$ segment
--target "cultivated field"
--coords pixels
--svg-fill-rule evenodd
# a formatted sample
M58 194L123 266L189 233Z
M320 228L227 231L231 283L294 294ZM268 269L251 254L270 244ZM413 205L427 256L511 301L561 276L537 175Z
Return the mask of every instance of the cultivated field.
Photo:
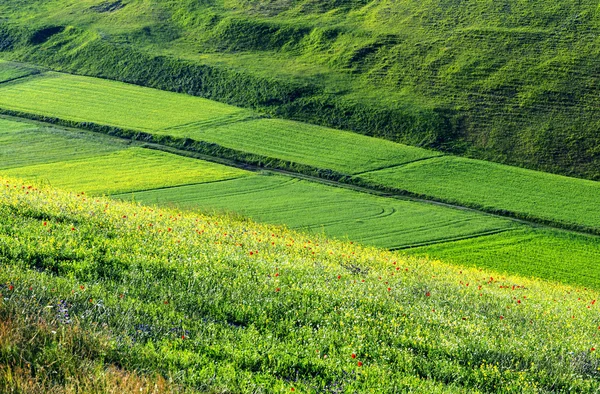
M3 252L0 292L1 339L4 345L0 354L0 391L18 387L40 392L77 387L90 392L115 387L120 391L156 387L166 390L250 392L259 388L273 392L367 392L391 392L414 391L431 393L488 392L598 392L598 292L473 269L460 268L434 261L410 259L397 254L285 231L279 228L214 216L200 216L174 211L157 210L43 189L13 180L0 181L0 248Z
M600 230L600 182L571 178L488 162L447 156L417 162L360 175L364 178L385 185L429 196L461 205L479 207L489 210L513 212L524 218L540 219L567 224L579 225Z
M273 158L282 159L323 169L358 175L362 178L377 185L406 190L411 193L456 204L537 221L547 222L588 231L600 232L600 183L475 160L449 156L435 157L437 153L373 138L295 122L267 119L255 119L257 115L249 111L203 99L104 80L49 72L41 77L0 85L0 107L20 111L72 120L124 127L142 131L149 130L156 134L190 138L217 143L241 152L262 155L263 162Z
M500 272L512 273L527 277L536 277L563 283L600 289L600 272L597 265L600 257L600 242L598 237L549 229L535 229L523 227L519 229L498 234L407 250L405 254L413 256L426 256L462 266L481 267Z
M171 188L114 196L121 199L136 201L151 205L155 204L209 212L234 212L261 222L285 225L292 228L354 241L386 248L398 248L463 238L509 229L517 226L513 222L481 214L427 204L380 197L354 191L275 175L246 177L227 181Z
M36 164L56 162L92 157L127 148L130 142L88 132L67 131L63 129L53 128L30 123L17 122L0 118L0 169L27 166Z
M172 126L215 119L245 112L245 110L205 99L151 89L113 81L50 72L46 72L41 76L31 79L0 85L0 106L12 110L32 113L80 122L90 122L144 131L152 131Z
M139 148L131 148L97 156L93 156L80 159L42 164L31 165L3 170L3 174L41 183L46 183L58 188L72 191L83 192L93 195L111 194L167 187L205 182L210 182L246 176L251 173L234 168L194 159L182 157L162 152Z
M216 143L229 148L273 158L281 159L324 169L328 169L347 174L373 170L441 155L437 152L408 146L357 134L298 122L276 119L258 119L242 122L238 122L216 127L204 127L192 126L176 130L168 129L160 132L170 135Z

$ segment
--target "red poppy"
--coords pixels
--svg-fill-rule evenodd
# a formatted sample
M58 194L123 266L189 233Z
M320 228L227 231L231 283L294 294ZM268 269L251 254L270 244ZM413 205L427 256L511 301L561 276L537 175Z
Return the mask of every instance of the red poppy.
M352 359L355 359L356 358L356 354L354 353L352 353L351 356Z
M504 316L501 315L499 318L502 320L503 318L504 320Z
M276 292L280 292L280 288L278 288L280 287L276 288L275 292L276 290Z
M430 297L430 292L426 292L426 296L429 297Z
M360 361L357 362L358 367L362 367L363 363Z

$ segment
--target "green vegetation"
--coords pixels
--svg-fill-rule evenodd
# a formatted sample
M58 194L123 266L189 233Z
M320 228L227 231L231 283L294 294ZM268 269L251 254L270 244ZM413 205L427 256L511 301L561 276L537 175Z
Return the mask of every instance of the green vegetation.
M150 205L156 204L209 212L234 212L262 222L285 225L294 229L300 229L339 238L345 238L365 244L388 248L399 248L448 240L466 238L486 233L502 231L516 226L513 222L473 212L468 212L451 208L381 197L281 176L255 176L219 182L140 192L115 197L125 200L133 200Z
M0 83L4 83L27 76L38 73L39 71L33 68L28 67L4 61L0 60Z
M461 269L433 261L402 258L396 254L318 238L309 238L277 228L220 217L195 216L174 211L153 210L101 199L97 201L3 179L0 191L0 269L2 327L20 323L20 338L3 334L0 346L0 388L24 380L59 389L82 379L80 365L99 374L117 370L122 377L133 372L142 379L157 380L157 376L189 390L231 392L275 391L321 392L328 391L429 392L592 392L599 389L597 342L599 293L468 268Z
M56 187L72 191L83 192L95 195L118 193L205 182L211 182L245 176L251 173L238 169L203 161L140 148L131 148L102 155L67 161L33 165L3 170L3 174L10 176L20 177L27 180L48 183Z
M600 275L596 265L600 254L600 237L547 229L533 229L521 228L521 229L483 237L479 237L466 240L411 249L405 252L413 256L427 256L463 266L479 267L496 271L528 276L533 276L553 281L600 289Z
M11 121L0 118L0 165L0 169L20 167L44 163L58 162L100 155L118 150L124 149L128 146L129 142L87 132L73 131L46 127L29 123Z
M53 122L71 124L128 138L147 141L255 165L286 170L333 180L386 189L510 216L600 234L600 217L598 211L600 183L487 162L450 156L435 157L438 153L352 133L290 121L271 119L256 119L259 115L253 112L203 99L100 79L48 72L42 77L0 86L0 108L36 118L50 117ZM359 174L360 178L348 179L344 174Z
M592 179L600 179L600 157L597 150L599 122L597 86L600 18L595 0L507 4L487 1L453 4L439 0L428 2L409 0L393 1L227 0L165 2L140 0L117 3L96 1L68 2L64 0L37 1L7 0L0 5L0 49L4 58L24 60L56 69L109 78L216 99L281 116L364 133L466 155Z
M260 119L243 122L238 122L207 129L195 126L178 129L166 129L163 133L177 137L183 137L215 143L228 148L272 158L280 159L324 169L328 169L347 174L372 170L440 155L435 152L347 132L291 121L272 119Z
M245 110L205 99L176 94L112 81L49 72L40 77L16 83L0 85L0 106L8 109L39 114L79 122L93 122L107 125L146 131L151 131L171 126L217 119L243 113Z
M600 210L596 209L600 203L600 182L588 181L539 172L487 162L453 157L441 157L360 175L361 177L381 184L465 206L471 206L494 212L514 213L518 216L529 219L579 225L597 232L600 228Z

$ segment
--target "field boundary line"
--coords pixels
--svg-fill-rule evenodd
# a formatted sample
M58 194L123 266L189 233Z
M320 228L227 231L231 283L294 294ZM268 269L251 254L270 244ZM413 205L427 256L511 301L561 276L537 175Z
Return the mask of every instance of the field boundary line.
M226 116L212 120L200 121L195 121L187 123L171 126L158 130L159 133L167 132L171 130L178 130L185 129L197 126L199 131L203 131L203 129L211 129L233 124L242 123L254 120L267 118L266 116L259 114L246 114L246 116L236 117Z
M514 227L510 227L508 228L494 230L462 236L459 236L446 239L434 240L432 241L414 244L396 247L388 248L388 250L394 251L398 251L411 249L415 248L441 244L447 243L451 243L466 240L480 238L507 232L516 231L519 229Z
M87 130L137 142L147 144L161 150L165 147L173 149L172 153L178 154L182 151L192 152L201 155L197 158L246 169L263 170L272 171L325 183L340 187L348 187L368 193L389 197L400 198L458 209L472 211L507 219L532 226L542 226L560 229L588 235L600 236L600 228L591 227L572 223L566 223L555 220L530 216L519 212L487 207L481 205L464 203L383 185L353 175L294 162L228 148L218 144L189 138L158 134L88 122L80 122L53 117L12 110L0 107L0 114L30 119L61 126Z
M131 191L115 193L106 195L110 197L127 195L135 193L140 193L154 191L167 190L182 187L201 185L218 183L230 181L246 177L245 175L240 177L235 177L204 182L195 182L176 185L157 187L158 188L140 189Z
M410 161L403 163L386 166L384 166L377 168L365 171L355 173L351 174L354 176L358 176L375 172L383 170L406 166L413 163L430 160L436 158L447 156L449 156L445 154L441 153L438 155L421 158Z
M38 78L45 75L45 73L40 71L35 73L25 75L12 78L7 80L1 81L0 82L0 88L10 85L13 85L17 83L21 83L28 79L33 79Z

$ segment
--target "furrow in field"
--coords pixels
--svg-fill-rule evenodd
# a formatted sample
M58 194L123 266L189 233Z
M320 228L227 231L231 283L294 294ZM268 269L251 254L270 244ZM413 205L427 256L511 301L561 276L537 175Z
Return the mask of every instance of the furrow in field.
M386 186L406 190L455 204L475 207L489 211L512 212L526 219L537 219L584 226L598 230L600 225L600 182L577 179L482 161L449 156L445 156L378 171L362 174L361 178Z

